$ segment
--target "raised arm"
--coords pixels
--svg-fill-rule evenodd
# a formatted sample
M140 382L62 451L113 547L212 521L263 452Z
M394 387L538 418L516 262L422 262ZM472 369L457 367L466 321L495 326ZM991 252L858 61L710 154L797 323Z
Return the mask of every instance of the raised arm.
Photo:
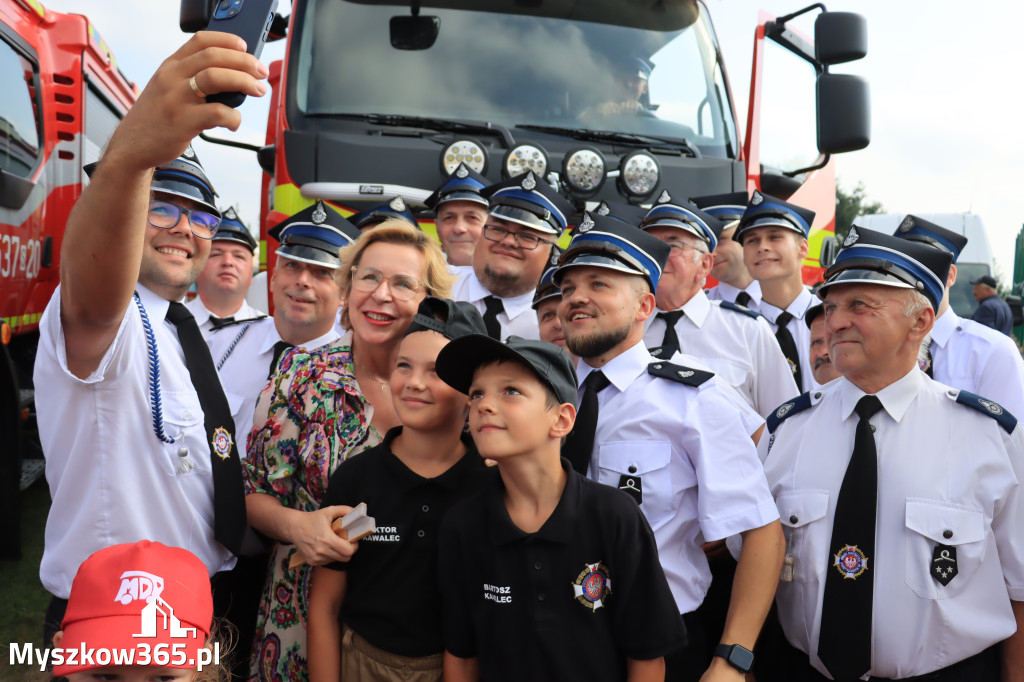
M203 92L239 91L260 97L267 89L260 79L267 76L267 68L245 52L242 39L225 33L202 32L195 35L161 65L112 136L90 182L69 216L63 243L61 265L61 321L64 332L69 369L82 378L94 370L113 339L138 280L144 242L150 183L154 168L179 156L198 133L215 126L237 129L242 119L237 111L221 104L208 104L193 91L189 81L192 77Z

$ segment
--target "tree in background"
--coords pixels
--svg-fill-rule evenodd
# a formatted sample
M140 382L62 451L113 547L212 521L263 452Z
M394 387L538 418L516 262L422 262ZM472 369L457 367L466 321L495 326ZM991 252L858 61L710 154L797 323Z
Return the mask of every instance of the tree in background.
M850 193L845 192L837 183L836 194L836 216L835 233L837 241L841 245L845 240L846 236L853 221L857 216L884 213L885 209L880 202L868 200L863 183L859 183Z

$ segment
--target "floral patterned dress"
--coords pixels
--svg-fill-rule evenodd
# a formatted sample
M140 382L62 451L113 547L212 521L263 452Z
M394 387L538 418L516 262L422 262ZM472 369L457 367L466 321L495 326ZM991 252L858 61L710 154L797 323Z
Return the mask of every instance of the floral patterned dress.
M246 493L264 493L276 497L284 507L306 511L318 510L331 474L342 461L380 442L380 436L371 425L372 407L362 395L354 375L350 333L334 342L309 352L300 347L287 354L261 394L257 404L254 426L248 440L248 456L244 464ZM250 680L289 682L308 679L306 639L310 570L308 564L292 570L287 567L296 548L292 544L274 543L261 600L250 667Z

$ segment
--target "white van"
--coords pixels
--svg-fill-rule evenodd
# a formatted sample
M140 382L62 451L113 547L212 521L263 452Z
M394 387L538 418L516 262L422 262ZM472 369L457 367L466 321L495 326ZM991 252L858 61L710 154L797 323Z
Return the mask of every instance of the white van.
M972 294L973 287L969 282L983 275L993 275L992 253L982 220L978 215L971 213L936 214L919 213L912 214L949 230L966 236L968 241L957 262L957 280L950 292L950 304L955 312L962 318L970 318L978 304ZM889 234L894 233L906 214L877 214L860 216L853 221L853 225Z

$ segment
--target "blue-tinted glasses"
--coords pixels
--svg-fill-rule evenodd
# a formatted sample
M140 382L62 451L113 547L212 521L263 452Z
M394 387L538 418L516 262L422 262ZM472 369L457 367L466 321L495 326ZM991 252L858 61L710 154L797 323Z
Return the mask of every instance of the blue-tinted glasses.
M149 204L148 219L149 224L155 227L163 229L170 229L177 225L183 212L187 217L192 234L197 238L209 240L213 238L221 221L220 217L205 211L186 209L176 204L164 200L151 199Z

